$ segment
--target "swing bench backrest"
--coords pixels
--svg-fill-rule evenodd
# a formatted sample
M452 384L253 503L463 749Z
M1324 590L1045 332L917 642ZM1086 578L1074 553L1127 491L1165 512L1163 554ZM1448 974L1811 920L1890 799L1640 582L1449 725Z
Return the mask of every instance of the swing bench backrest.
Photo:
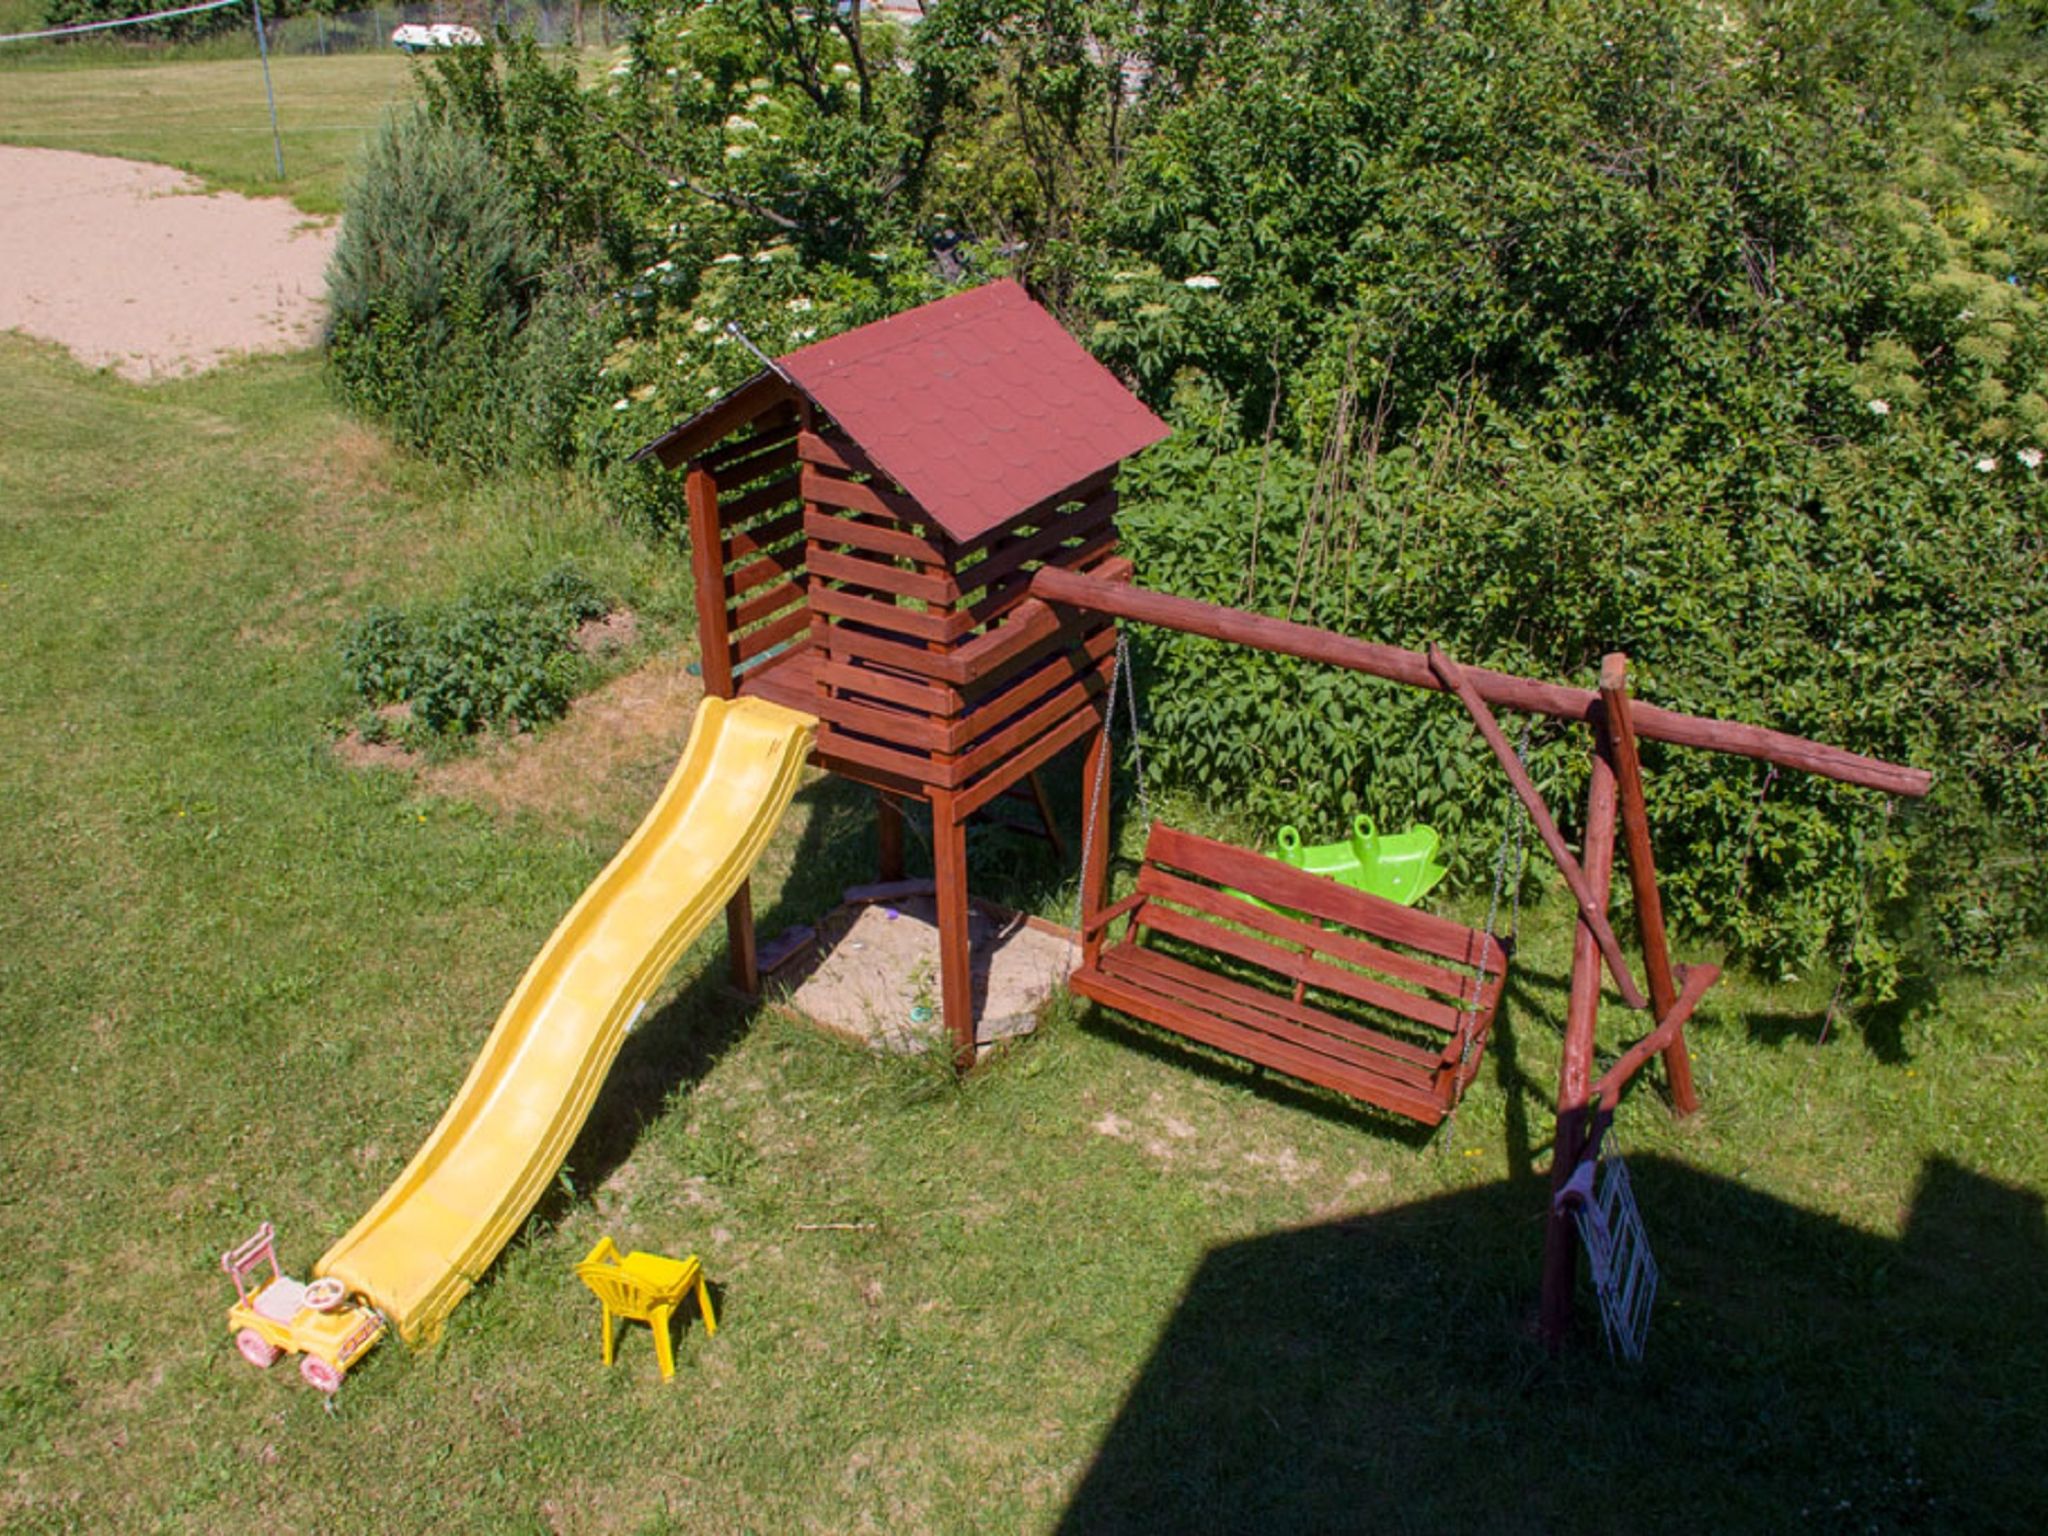
M1155 823L1150 833L1135 890L1087 923L1088 957L1070 982L1073 990L1107 1006L1224 1051L1432 1125L1445 1118L1477 1071L1501 994L1509 948L1501 939L1430 913L1413 910L1242 849Z

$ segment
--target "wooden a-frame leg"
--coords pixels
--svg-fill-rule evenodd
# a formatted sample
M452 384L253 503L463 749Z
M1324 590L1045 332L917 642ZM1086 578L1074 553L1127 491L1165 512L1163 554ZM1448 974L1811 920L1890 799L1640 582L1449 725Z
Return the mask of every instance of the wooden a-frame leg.
M956 815L951 791L933 790L932 809L936 902L940 944L941 1012L958 1071L970 1070L975 1061L975 1027L971 964L970 915L965 822Z
M1551 1205L1547 1213L1539 1325L1544 1342L1553 1352L1562 1347L1570 1331L1578 1257L1577 1232L1571 1215L1557 1210L1554 1197L1577 1167L1590 1135L1590 1091L1603 967L1601 947L1590 924L1583 917L1576 926L1557 1103ZM1594 748L1581 867L1596 905L1603 910L1610 894L1614 851L1616 780L1603 731Z

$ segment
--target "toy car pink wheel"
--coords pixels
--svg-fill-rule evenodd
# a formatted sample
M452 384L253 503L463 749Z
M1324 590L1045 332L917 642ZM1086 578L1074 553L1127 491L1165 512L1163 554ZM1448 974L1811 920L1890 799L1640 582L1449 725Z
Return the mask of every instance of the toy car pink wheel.
M342 1381L342 1371L317 1356L308 1354L301 1359L300 1373L303 1380L317 1390L330 1395L338 1391Z
M277 1347L268 1342L255 1329L245 1328L236 1333L235 1341L238 1351L247 1362L258 1368L268 1368L274 1364L280 1353Z

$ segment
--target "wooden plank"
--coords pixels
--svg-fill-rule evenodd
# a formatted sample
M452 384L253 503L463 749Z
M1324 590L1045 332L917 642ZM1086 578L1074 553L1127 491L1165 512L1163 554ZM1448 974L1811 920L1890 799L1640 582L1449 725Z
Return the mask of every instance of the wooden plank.
M796 476L785 476L770 481L736 498L721 501L721 523L727 529L735 529L769 512L799 500Z
M1045 735L1022 749L1010 760L999 763L993 771L969 787L958 791L955 802L960 815L972 814L1026 774L1042 767L1060 752L1100 725L1101 715L1099 706L1071 716Z
M817 714L820 706L817 687L816 654L807 639L751 668L739 682L738 691L741 696L758 697L807 713Z
M1112 486L1075 510L1061 514L1034 533L1016 538L1013 543L993 545L984 560L956 569L963 591L971 592L995 584L1020 573L1027 563L1045 558L1072 541L1097 535L1112 525L1117 507L1117 493Z
M933 604L950 605L960 598L960 589L950 577L905 570L875 559L841 554L820 547L814 549L808 559L809 568L815 577L864 587Z
M894 526L886 526L847 515L837 515L810 505L806 510L805 533L819 542L851 546L873 553L943 567L947 558L936 544Z
M725 562L729 565L748 556L769 552L801 532L803 528L802 511L800 506L784 516L768 521L753 528L735 531L725 539L723 549Z
M733 440L703 455L701 462L716 475L736 463L785 443L794 445L796 429L793 412L785 404L755 417L760 428L743 438Z
M1169 866L1214 883L1231 886L1279 906L1309 914L1468 967L1476 965L1481 953L1480 932L1431 913L1408 908L1246 850L1154 823L1144 855L1147 862ZM1498 957L1501 945L1495 940L1491 951Z
M730 625L734 632L743 630L767 618L793 603L800 604L805 601L805 588L793 582L785 582L738 604L731 611Z
M1114 630L1105 630L1081 646L1050 652L1041 666L1017 679L1001 693L977 703L968 714L956 721L950 751L963 752L1049 693L1101 667L1114 651Z
M667 468L673 469L699 454L716 447L726 437L754 421L773 418L794 396L788 384L763 372L686 422L678 425L633 456L636 461L653 454Z
M921 799L930 787L947 787L944 766L926 754L885 747L865 738L841 731L827 719L820 727L818 752L821 759L838 758L860 767L879 771L889 776L888 787L897 782L916 786Z
M844 473L885 474L875 462L849 438L840 433L824 433L807 430L800 433L798 439L799 450L805 462Z
M734 665L739 665L764 654L809 627L809 614L804 607L796 607L789 610L763 627L739 636L733 646Z
M1654 1018L1662 1020L1670 1015L1678 999L1650 836L1645 792L1627 682L1627 657L1618 651L1603 658L1599 685L1615 759L1621 823ZM1664 1056L1674 1109L1683 1116L1700 1107L1682 1029L1672 1040Z
M923 526L928 520L927 514L911 497L872 485L844 479L806 463L801 472L802 494L806 500L816 504L891 518L901 524Z
M990 735L954 759L952 783L960 786L1086 705L1090 700L1106 693L1113 657L1095 665L1005 727Z
M1189 1001L1256 1027L1267 1027L1267 1020L1288 1028L1312 1030L1333 1042L1332 1052L1365 1068L1398 1076L1419 1086L1430 1083L1438 1067L1437 1052L1280 993L1268 991L1136 943L1119 943L1105 951L1105 967L1115 974L1152 978L1171 979ZM1151 918L1143 911L1136 918L1138 928L1152 928Z
M1020 572L993 586L973 604L971 611L978 624L994 623L1023 603L1031 600L1030 573ZM1054 551L1063 565L1085 569L1114 553L1119 544L1119 530L1111 523L1075 549Z
M905 815L901 803L895 796L878 792L876 796L878 845L878 874L880 881L901 883L904 878L905 859L904 852Z
M1319 987L1447 1034L1455 1030L1460 1020L1457 1009L1432 997L1407 991L1297 951L1283 949L1262 938L1233 930L1202 916L1183 913L1155 902L1140 920L1143 925L1159 933L1182 939L1212 952L1230 956L1302 986ZM1417 1055L1434 1063L1438 1052L1417 1050Z
M875 665L862 665L829 657L821 668L821 678L827 687L873 698L916 710L935 717L947 718L957 714L960 706L959 694L952 689L911 677L903 676Z
M932 651L907 641L875 633L854 624L832 624L826 626L825 654L836 660L851 658L870 662L940 683L957 685L961 671L956 652Z
M1069 980L1070 989L1101 1004L1238 1057L1432 1125L1442 1120L1442 1106L1431 1095L1361 1070L1318 1051L1198 1010L1101 971L1079 970Z
M739 488L796 465L797 457L793 424L786 424L777 430L761 434L751 441L748 454L719 455L715 471L723 484Z
M713 697L735 697L729 631L726 623L717 481L710 471L693 467L686 475L685 491L690 545L690 559L696 604L700 670L706 694Z
M890 708L875 707L839 693L821 704L825 717L838 729L871 736L885 744L911 747L924 752L943 755L947 750L948 730L944 724L926 715Z
M744 994L757 995L761 989L756 947L756 935L749 881L743 880L726 907L729 954L729 974L732 985Z
M1471 978L1404 953L1360 940L1347 929L1318 928L1287 915L1269 911L1239 897L1187 879L1164 868L1148 864L1139 872L1139 889L1213 917L1249 927L1272 938L1298 945L1309 945L1344 962L1406 981L1443 997L1461 999L1469 994ZM1497 985L1505 968L1505 947L1497 945L1488 985Z
M1032 575L1032 595L1049 602L1359 671L1418 688L1443 690L1423 653L1338 635L1302 624L1135 587L1106 572L1085 573L1045 565ZM1685 715L1637 703L1633 723L1641 737L1744 756L1900 796L1921 798L1931 790L1931 774L1783 733L1740 723ZM1466 674L1488 704L1573 721L1593 721L1599 711L1598 693L1472 667Z
M736 598L755 587L782 578L794 578L803 571L802 549L798 547L764 554L748 564L728 571L724 577L724 593L727 598Z
M957 640L972 628L970 615L955 611L920 611L868 598L840 589L812 584L810 602L815 611L833 617L857 621L873 629L942 644Z
M993 548L1007 538L1014 537L1017 527L1044 523L1061 508L1071 503L1087 503L1113 485L1118 467L1113 466L1042 499L971 539L956 544L955 564L962 563L975 553Z
M1594 935L1624 1002L1633 1009L1647 1009L1648 1000L1636 985L1624 953L1608 919L1604 899L1596 904L1590 883L1566 844L1542 797L1491 710L1458 665L1433 644L1426 652L1431 668L1455 692L1502 767L1574 897L1582 920Z

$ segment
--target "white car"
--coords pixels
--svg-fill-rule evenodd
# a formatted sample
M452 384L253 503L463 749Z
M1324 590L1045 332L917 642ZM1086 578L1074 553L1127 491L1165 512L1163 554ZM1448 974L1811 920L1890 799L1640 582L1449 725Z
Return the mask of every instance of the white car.
M392 44L409 55L431 50L484 45L485 39L479 32L469 26L451 23L407 24L398 26L391 35Z

